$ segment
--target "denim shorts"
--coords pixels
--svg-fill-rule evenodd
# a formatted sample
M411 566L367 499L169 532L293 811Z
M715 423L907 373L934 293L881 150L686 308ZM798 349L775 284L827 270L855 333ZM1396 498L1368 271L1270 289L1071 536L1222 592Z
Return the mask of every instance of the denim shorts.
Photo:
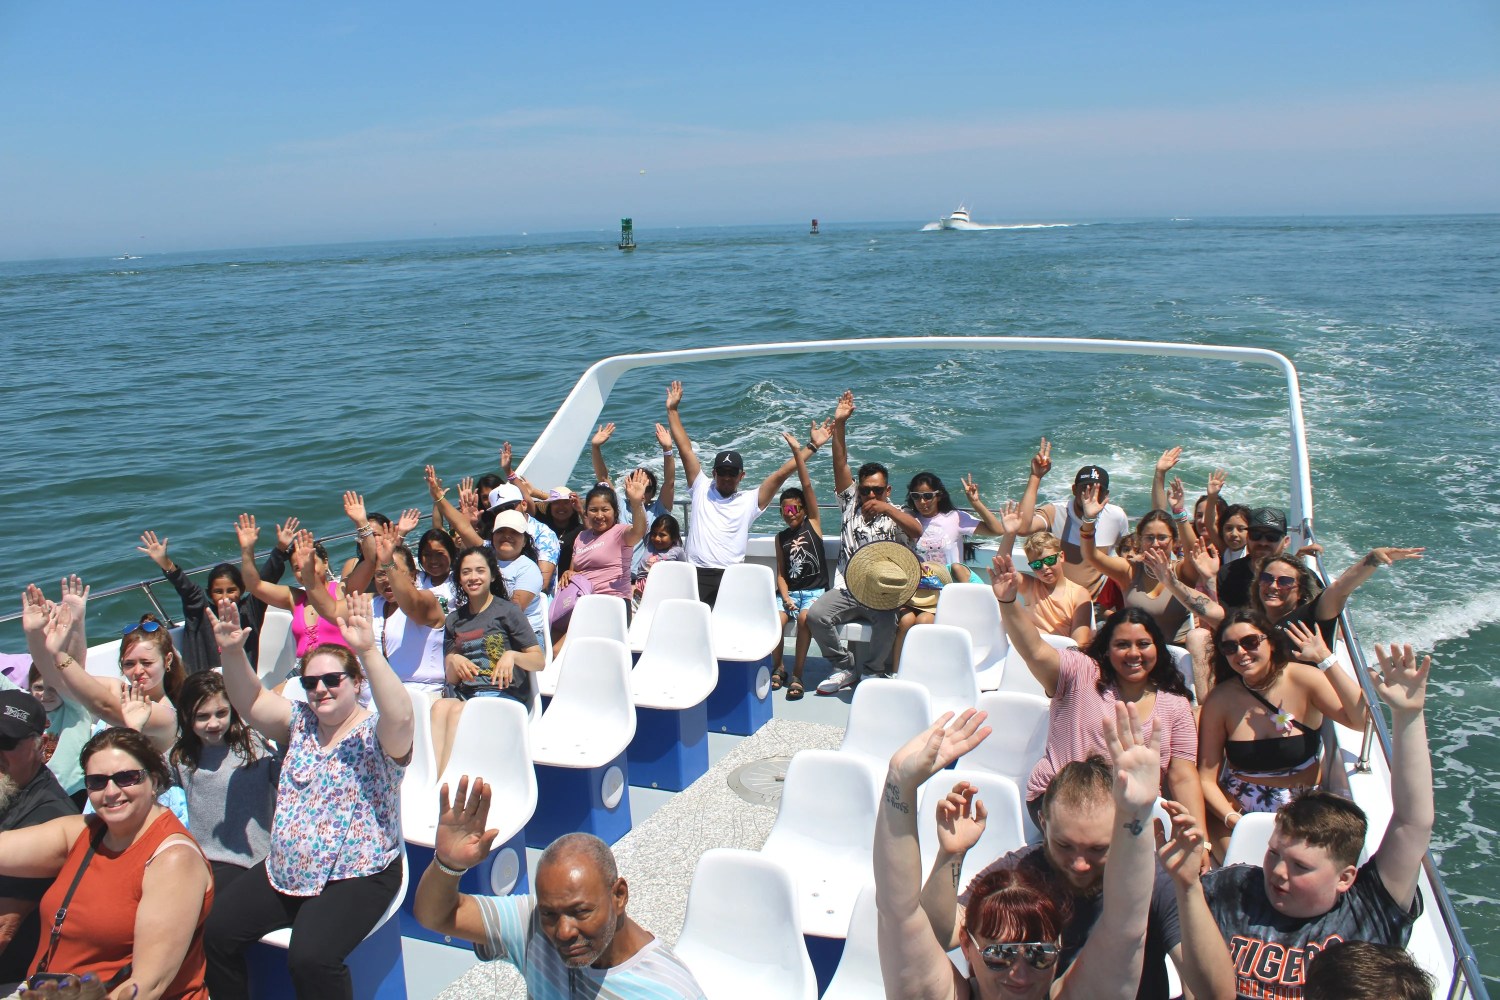
M790 617L795 618L808 608L821 596L825 593L825 589L818 588L814 589L789 591L792 604L797 612ZM778 592L775 598L775 606L778 613L785 613L785 607Z

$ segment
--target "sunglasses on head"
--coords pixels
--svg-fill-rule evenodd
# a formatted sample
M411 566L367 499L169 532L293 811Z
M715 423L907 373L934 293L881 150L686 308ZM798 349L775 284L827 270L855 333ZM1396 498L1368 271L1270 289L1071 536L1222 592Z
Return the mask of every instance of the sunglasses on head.
M141 631L147 633L153 633L164 627L160 622L148 620L126 626L121 631L122 636L131 634L136 631Z
M321 682L326 690L331 692L337 689L348 675L343 670L315 675L302 675L299 679L302 688L308 692L312 692L317 686Z
M1279 542L1285 533L1272 529L1249 529L1248 536L1250 540L1261 542Z
M883 494L888 491L889 487L885 486L861 486L857 488L860 496L878 496Z
M1055 565L1060 557L1060 553L1056 553L1034 560L1030 560L1028 564L1033 570L1039 570L1045 566L1049 567Z
M910 491L908 495L911 500L918 501L928 501L938 499L941 495L940 491L927 490L929 491Z
M1298 582L1296 577L1290 576L1282 576L1274 575L1268 572L1261 572L1258 579L1261 585L1266 586L1274 586L1283 589L1290 589L1296 586Z
M1267 641L1267 637L1257 633L1250 633L1237 640L1224 638L1219 644L1220 651L1226 656L1233 656L1241 649L1248 653L1254 653Z
M1032 968L1039 970L1051 968L1057 961L1060 951L1060 946L1052 942L1017 942L992 944L982 948L981 957L989 970L1000 971L1010 969L1017 959L1023 957Z
M130 769L108 774L85 774L84 779L85 788L90 792L103 792L109 783L113 782L117 787L122 789L138 785L147 779L148 773L147 769Z

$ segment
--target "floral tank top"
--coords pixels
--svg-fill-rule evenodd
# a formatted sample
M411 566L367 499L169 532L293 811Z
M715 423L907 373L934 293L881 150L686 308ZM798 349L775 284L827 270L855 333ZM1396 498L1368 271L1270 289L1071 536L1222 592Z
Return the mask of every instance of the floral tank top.
M372 714L327 751L318 744L316 714L307 704L294 702L288 745L282 766L267 869L270 882L277 891L300 898L318 895L329 881L376 874L390 864L401 850L399 788L406 767L387 756L376 735L377 716Z

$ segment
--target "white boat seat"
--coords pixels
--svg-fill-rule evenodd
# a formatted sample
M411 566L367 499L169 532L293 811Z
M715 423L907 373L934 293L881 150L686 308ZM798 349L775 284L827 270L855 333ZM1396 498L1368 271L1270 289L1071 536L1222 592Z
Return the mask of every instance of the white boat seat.
M983 582L950 583L940 590L935 617L935 624L958 626L970 633L972 663L981 690L993 690L999 687L1009 645L1000 616L999 607L991 587Z
M966 630L953 625L917 624L908 631L903 647L896 678L918 683L927 688L931 698L931 709L936 717L948 712L958 713L977 705L979 696L978 675L973 671L970 635Z
M967 854L960 873L960 888L966 887L971 879L995 860L1026 845L1023 823L1024 811L1021 790L1010 779L985 771L961 767L940 772L924 784L919 794L918 835L924 874L930 872L938 851L936 805L959 781L967 781L980 789L976 797L987 809L988 818L979 842Z
M648 571L646 585L629 627L629 646L633 652L640 652L644 650L656 610L662 601L675 598L699 600L696 568L687 562L657 562Z
M569 640L564 652L570 659L567 671L560 675L556 694L530 732L534 763L573 768L591 768L605 765L624 752L635 732L635 711L630 695L630 653L623 643L615 639L587 636Z
M637 708L679 710L692 707L704 701L719 680L712 638L710 608L699 600L675 598L661 602L658 606L645 648L630 675L631 697Z
M844 738L839 749L841 753L858 755L876 769L884 769L893 754L911 738L931 725L934 715L927 687L913 681L897 679L882 680L859 684L854 691Z

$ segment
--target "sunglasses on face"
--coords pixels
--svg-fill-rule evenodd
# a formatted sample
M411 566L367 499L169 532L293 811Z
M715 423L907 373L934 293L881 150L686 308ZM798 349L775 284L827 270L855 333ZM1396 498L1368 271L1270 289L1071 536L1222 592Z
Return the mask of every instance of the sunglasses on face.
M859 486L858 491L860 496L872 497L879 496L887 492L890 487L880 486Z
M1060 557L1060 553L1056 553L1034 560L1029 561L1028 565L1034 570L1039 570L1045 566L1048 567L1055 565Z
M134 632L139 631L147 633L154 633L164 627L161 623L154 621L146 621L124 627L121 631L122 636L129 635Z
M1273 543L1278 542L1282 539L1284 533L1274 530L1249 529L1248 534L1249 539L1258 542L1269 542Z
M1267 637L1256 633L1250 633L1237 640L1227 638L1221 641L1219 645L1220 650L1226 657L1235 655L1241 649L1248 653L1254 653L1267 641Z
M303 689L308 692L312 692L321 681L326 691L332 692L337 689L348 675L341 671L337 671L315 675L302 675L299 680Z
M915 501L930 501L939 498L942 494L938 491L912 491L908 493L909 498Z
M113 782L117 787L122 789L138 785L146 780L148 773L146 769L133 769L116 772L112 774L85 774L84 779L85 788L90 792L103 792L109 783Z
M993 971L1003 971L1011 968L1017 959L1023 957L1032 968L1039 970L1051 968L1057 961L1060 949L1056 943L1047 942L992 943L981 950L981 957L986 967Z
M794 504L789 504L782 507L782 512L788 516L793 515L801 511L801 507Z
M1264 586L1272 586L1284 589L1291 589L1297 585L1297 578L1290 576L1279 576L1266 572L1259 573L1259 583Z

